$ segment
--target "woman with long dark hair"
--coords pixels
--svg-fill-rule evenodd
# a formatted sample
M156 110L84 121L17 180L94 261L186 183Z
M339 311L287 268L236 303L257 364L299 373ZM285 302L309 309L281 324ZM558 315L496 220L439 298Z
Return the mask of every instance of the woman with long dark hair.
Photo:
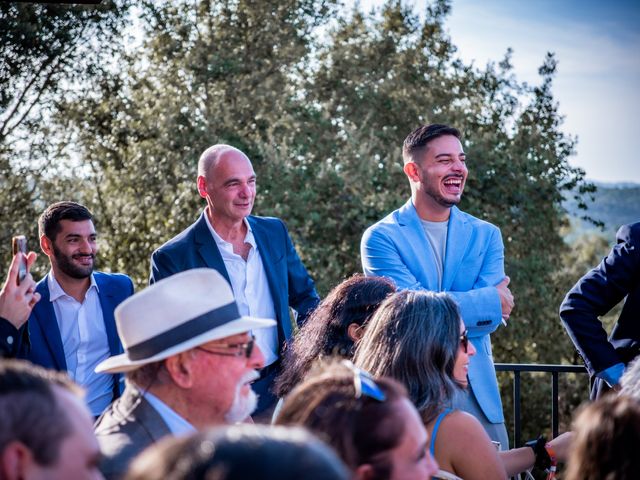
M448 294L419 291L402 291L388 298L377 310L355 352L354 364L376 376L386 376L396 379L406 387L410 398L420 413L431 439L430 449L443 470L468 480L496 479L514 475L533 466L537 456L532 448L526 447L498 453L479 421L468 413L450 408L452 398L456 390L468 387L467 371L470 359L476 351L467 334L455 301ZM568 437L562 436L550 443L560 457L565 458Z
M351 358L354 348L354 344L363 334L365 325L382 301L396 291L394 284L384 277L367 277L357 274L336 285L311 315L286 349L280 376L276 379L274 391L277 396L282 398L292 390L295 385L299 383L315 361L320 358L337 356L344 358Z

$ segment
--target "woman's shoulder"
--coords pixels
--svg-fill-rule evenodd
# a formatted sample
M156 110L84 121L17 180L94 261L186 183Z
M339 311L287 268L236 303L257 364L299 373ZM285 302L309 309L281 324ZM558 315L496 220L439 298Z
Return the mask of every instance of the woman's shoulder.
M438 433L438 444L453 446L456 452L482 451L487 446L493 447L491 443L491 439L478 419L472 415L461 410L454 410L442 419Z
M489 440L489 438L481 424L473 415L461 410L453 410L442 419L442 426L441 428L446 426L447 430L452 429L459 430L457 429L463 430L468 434L478 435Z

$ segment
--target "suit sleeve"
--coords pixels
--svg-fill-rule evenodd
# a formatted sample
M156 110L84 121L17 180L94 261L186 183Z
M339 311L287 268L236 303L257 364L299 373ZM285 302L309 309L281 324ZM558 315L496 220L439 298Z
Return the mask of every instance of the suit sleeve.
M307 317L315 308L319 302L319 297L315 288L315 285L299 257L292 242L285 225L282 223L285 238L286 246L289 306L295 309L298 313L297 324L302 325Z
M452 291L446 292L452 295L459 305L463 319L471 337L486 335L494 331L499 326L502 317L500 299L495 287L504 277L504 269L503 265L504 251L499 231L495 229L490 241L480 274L472 290L463 292ZM368 276L384 276L394 280L398 289L421 290L429 290L411 272L400 256L396 246L390 237L378 229L369 229L364 234L361 244L361 255L364 273Z
M607 313L625 297L638 282L638 273L640 269L640 246L638 241L639 231L633 239L630 229L623 227L618 233L618 243L596 268L591 270L578 281L566 296L560 308L560 318L569 335L585 362L586 367L592 375L599 373L614 365L623 362L608 340L607 333L598 317Z
M16 356L19 342L20 332L15 326L6 319L0 316L0 358L13 358Z
M178 272L178 270L171 259L171 256L166 254L163 250L158 249L151 255L151 269L149 283L151 285L162 279L170 276Z
M492 227L492 233L486 248L486 252L480 272L471 290L464 292L453 291L449 292L457 301L460 308L463 319L471 337L479 336L492 333L500 326L502 318L502 308L500 298L496 286L505 278L504 265L504 246L499 228Z

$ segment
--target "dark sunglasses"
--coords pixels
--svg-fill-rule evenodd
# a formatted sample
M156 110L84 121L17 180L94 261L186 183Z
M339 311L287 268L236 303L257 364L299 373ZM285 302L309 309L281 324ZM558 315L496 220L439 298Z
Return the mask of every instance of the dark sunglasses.
M255 342L255 338L252 336L250 340L246 343L230 344L217 344L208 348L201 347L201 346L195 348L198 350L200 350L210 354L225 356L229 356L238 357L244 355L247 359L250 358L254 348ZM226 349L232 351L223 352L214 350L210 350L210 348L216 348Z
M460 336L460 341L461 345L463 348L465 353L468 353L468 348L469 342L468 335L468 331L466 328L463 333Z
M376 383L372 376L367 372L356 367L350 361L346 360L341 362L352 371L354 375L355 398L359 399L363 396L382 402L386 401L386 396L385 394Z

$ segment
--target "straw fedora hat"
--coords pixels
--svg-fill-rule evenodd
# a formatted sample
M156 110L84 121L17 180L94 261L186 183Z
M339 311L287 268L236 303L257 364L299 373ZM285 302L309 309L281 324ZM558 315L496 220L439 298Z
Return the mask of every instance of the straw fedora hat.
M276 326L275 320L244 317L240 315L230 286L221 274L213 269L201 268L185 271L161 280L127 299L116 308L115 316L118 333L126 353L107 358L96 367L95 372L115 373L133 370L143 365L165 359L208 342L256 329Z

